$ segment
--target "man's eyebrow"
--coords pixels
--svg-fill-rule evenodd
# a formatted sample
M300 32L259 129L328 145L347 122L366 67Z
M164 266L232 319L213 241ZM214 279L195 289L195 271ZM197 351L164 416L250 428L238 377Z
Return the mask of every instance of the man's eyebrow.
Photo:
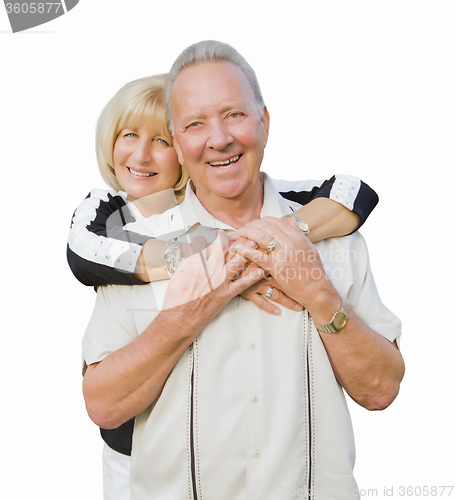
M201 113L190 113L192 114L188 114L181 117L180 121L183 123L191 122L197 120L204 119L205 116Z
M238 109L244 111L248 108L247 104L236 101L227 103L219 109L218 114L222 114L234 109ZM188 114L181 117L181 122L188 122L200 120L206 118L206 114L202 112L197 112Z
M233 101L225 104L223 108L221 108L221 112L225 112L234 109L240 109L244 110L248 107L248 103L247 102L239 101Z

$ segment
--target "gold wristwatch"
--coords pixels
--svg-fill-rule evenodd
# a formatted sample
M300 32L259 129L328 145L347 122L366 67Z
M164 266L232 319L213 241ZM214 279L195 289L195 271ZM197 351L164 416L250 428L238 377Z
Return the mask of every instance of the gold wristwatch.
M315 325L317 330L326 333L335 333L339 331L344 328L347 324L349 317L348 310L343 300L341 309L335 313L330 323L325 325Z

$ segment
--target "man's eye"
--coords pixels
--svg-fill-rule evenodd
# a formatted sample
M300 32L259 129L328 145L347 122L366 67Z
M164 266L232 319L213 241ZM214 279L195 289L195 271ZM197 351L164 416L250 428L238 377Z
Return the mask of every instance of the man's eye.
M238 112L234 112L236 113L231 113L233 114L229 115L231 118L235 118L234 119L239 117L242 116L242 113Z
M202 122L193 122L187 127L192 128L197 128L200 124Z

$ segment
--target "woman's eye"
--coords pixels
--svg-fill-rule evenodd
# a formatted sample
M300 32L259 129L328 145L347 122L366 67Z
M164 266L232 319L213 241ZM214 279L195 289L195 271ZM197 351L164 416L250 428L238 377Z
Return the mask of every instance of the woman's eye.
M124 137L138 137L137 134L136 134L132 132L124 134Z
M169 143L165 140L160 138L156 140L158 141L156 142L158 142L167 146L169 146Z

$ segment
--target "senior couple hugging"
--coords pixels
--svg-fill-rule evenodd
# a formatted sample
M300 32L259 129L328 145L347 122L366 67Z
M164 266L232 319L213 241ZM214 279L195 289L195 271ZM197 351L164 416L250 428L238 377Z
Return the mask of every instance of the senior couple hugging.
M369 410L385 409L397 396L405 368L397 343L401 327L399 319L382 304L371 273L366 245L357 229L377 203L375 192L357 178L337 175L328 181L274 182L260 170L269 134L270 119L254 70L234 48L221 42L204 41L186 48L175 61L169 74L135 80L119 91L99 117L97 141L98 164L112 191L94 190L74 213L68 246L68 259L74 273L83 283L97 286L96 304L83 340L84 396L89 416L101 429L107 443L104 454L105 498L241 500L255 494L259 499L279 490L284 498L292 498L297 489L317 499L358 497L353 471L355 450L352 429L344 393ZM127 436L123 446L114 446Z

